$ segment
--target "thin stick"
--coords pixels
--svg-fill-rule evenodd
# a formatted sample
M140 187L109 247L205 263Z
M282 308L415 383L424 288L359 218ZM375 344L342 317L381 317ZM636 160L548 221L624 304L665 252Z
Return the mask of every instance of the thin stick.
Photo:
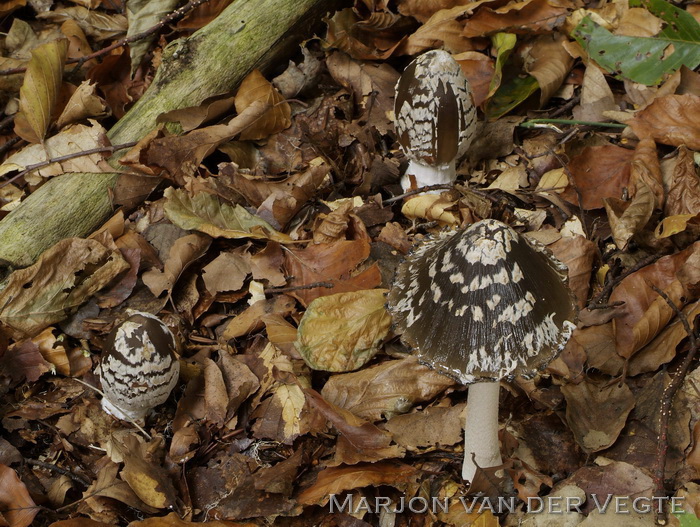
M135 140L134 142L125 143L120 145L115 145L95 148L52 158L42 162L26 166L25 169L6 181L0 183L0 189L33 171L47 166L54 163L68 160L96 153L112 153L115 151L131 147L137 144Z
M647 284L665 300L678 317L688 336L690 347L686 356L669 384L664 388L661 399L658 439L653 480L655 484L655 496L661 496L666 494L664 483L666 459L668 450L668 426L673 403L676 395L682 384L697 353L698 345L696 336L687 317L665 292L652 283Z
M454 187L452 185L438 184L424 187L414 190L405 193L394 197L383 200L382 204L385 205L393 203L401 200L406 197L428 192L435 190L450 190Z
M334 287L334 284L330 282L316 282L311 284L303 285L286 287L274 288L268 288L264 289L264 294L277 294L290 292L299 290L312 289L319 287L332 288Z
M137 34L122 39L105 48L80 58L71 58L66 60L66 64L78 63L81 65L88 61L108 54L115 49L128 45L129 43L144 39L158 31L166 25L183 17L191 11L210 0L191 0L190 2L166 16L153 26L146 30ZM26 67L19 67L5 70L0 70L0 75L10 75L26 72Z
M31 459L25 459L27 464L49 470L68 477L74 481L79 483L87 487L90 485L90 481L78 474L76 474L68 470L53 464Z
M551 119L543 118L541 119L532 119L521 123L517 126L524 128L534 128L544 124L554 124L577 125L600 127L625 128L628 126L620 123L612 123L588 121L561 119Z

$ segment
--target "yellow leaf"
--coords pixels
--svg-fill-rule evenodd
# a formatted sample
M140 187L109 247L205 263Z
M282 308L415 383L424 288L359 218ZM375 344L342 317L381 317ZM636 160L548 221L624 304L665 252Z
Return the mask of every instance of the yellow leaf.
M15 119L15 132L21 137L29 142L36 143L42 142L51 122L51 117L57 101L62 81L63 69L68 47L68 40L60 39L39 46L33 50L31 59L28 64L23 84L20 90L20 110Z
M297 347L301 355L311 368L329 371L342 372L358 369L374 356L378 350L378 345L388 333L391 319L385 308L385 289L372 289L353 292L334 294L318 298L310 303L299 325Z
M689 223L697 224L697 220L700 216L699 214L680 214L678 215L668 216L661 221L657 226L655 230L655 238L667 238L681 232L685 231Z

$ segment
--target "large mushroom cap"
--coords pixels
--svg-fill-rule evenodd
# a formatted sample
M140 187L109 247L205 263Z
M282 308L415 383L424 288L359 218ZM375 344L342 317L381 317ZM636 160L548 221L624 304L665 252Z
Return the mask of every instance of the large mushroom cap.
M466 384L478 381L492 381L519 374L528 376L547 365L566 343L574 326L576 309L573 297L565 282L566 268L542 248L533 246L507 225L495 220L483 220L455 233L444 234L419 246L399 266L393 286L388 296L388 304L396 327L402 334L402 340L413 349L422 360L438 370Z
M469 84L459 65L448 52L441 50L432 50L419 56L405 69L396 86L395 109L395 125L400 146L408 158L429 165L446 165L465 153L473 139L476 128L476 110L473 103Z

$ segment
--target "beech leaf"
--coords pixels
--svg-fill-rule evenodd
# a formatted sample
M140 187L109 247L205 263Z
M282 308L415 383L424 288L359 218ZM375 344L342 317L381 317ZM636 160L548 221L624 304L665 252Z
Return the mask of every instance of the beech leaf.
M213 237L218 237L230 239L248 238L257 239L270 239L284 243L292 241L290 237L273 229L269 223L250 213L242 206L223 203L214 195L201 192L192 197L183 189L168 188L165 192L166 201L165 208L166 215L172 223L186 230L195 230L206 233Z
M253 70L242 82L236 95L235 102L236 110L239 114L259 100L264 102L271 107L255 122L241 133L240 140L254 140L263 139L275 133L280 132L291 125L291 108L278 91L263 76L259 70Z
M20 110L15 119L15 132L30 143L42 143L50 124L52 116L58 97L62 81L63 69L69 42L65 39L58 39L39 46L33 50L20 92Z
M388 333L391 319L385 308L385 294L388 290L380 289L334 294L318 298L310 303L299 325L297 348L308 365L313 369L337 372L351 371L360 368L376 354L380 343Z
M75 238L69 238L61 241L43 253L35 264L27 268L15 271L10 277L7 285L0 294L0 321L28 335L34 335L49 326L65 319L93 295L129 266L118 250L110 250L96 240Z

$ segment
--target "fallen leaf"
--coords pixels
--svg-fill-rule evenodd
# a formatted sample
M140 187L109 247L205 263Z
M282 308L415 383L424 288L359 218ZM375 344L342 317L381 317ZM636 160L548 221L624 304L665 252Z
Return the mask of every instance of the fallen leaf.
M58 128L62 128L69 124L77 122L84 119L103 117L109 114L104 101L96 93L96 85L92 84L88 79L80 84L67 103L64 108L56 123Z
M562 24L569 11L567 4L553 0L525 0L507 4L503 7L491 8L488 4L479 8L469 19L463 31L463 36L470 37L486 36L499 31L510 30L519 33L541 33L550 32Z
M257 140L266 138L271 135L287 128L291 125L291 109L289 105L269 81L265 79L259 70L255 69L242 81L236 94L235 101L236 111L240 114L255 103L261 101L270 108L252 124L240 133L240 140Z
M700 150L700 96L689 94L682 95L666 95L658 98L647 107L639 112L627 123L639 138L650 137L659 142L677 147L683 145L694 150Z
M364 238L355 240L341 240L328 244L313 244L304 249L285 249L285 267L289 276L293 277L290 281L290 286L302 286L322 282L327 282L333 286L330 288L325 286L299 290L289 293L306 305L318 297L336 293L349 292L373 288L381 284L381 276L376 263L361 271L357 267L369 257L370 245Z
M601 70L593 64L589 64L585 71L581 89L581 93L580 104L573 108L572 113L576 120L596 122L603 122L608 119L603 115L605 111L615 110L619 109L615 102L613 94Z
M457 385L455 381L420 364L414 357L404 359L387 361L381 364L355 372L332 376L324 386L321 393L326 401L349 411L359 417L375 421L383 417L405 412L414 405L431 400L447 389Z
M411 450L428 447L437 448L456 444L462 441L466 403L462 403L451 407L429 407L424 410L402 415L396 415L390 419L384 427L390 432L397 443Z
M65 319L81 305L129 266L117 250L109 250L97 241L75 238L69 238L61 241L43 253L35 264L27 268L15 271L10 277L7 287L0 292L0 320L13 328L29 335L34 335L49 326Z
M612 145L587 147L578 155L571 159L568 168L573 179L569 188L562 196L571 203L580 204L586 210L596 209L604 207L604 198L620 198L624 188L628 186L631 163L634 154L632 150Z
M430 221L435 221L444 226L450 226L454 227L459 225L459 219L457 214L448 209L455 209L455 202L435 194L423 194L408 199L402 207L401 211L404 216L409 219L424 219Z
M168 218L174 224L185 230L197 230L213 237L219 237L231 239L247 238L258 239L270 239L284 243L292 240L288 236L275 230L267 222L256 216L251 214L243 207L239 205L234 206L220 202L215 195L204 193L199 193L194 196L190 196L185 189L176 189L169 187L164 194L166 198L165 211Z
M536 78L541 91L540 98L540 106L544 107L546 103L562 84L568 75L573 63L573 57L563 48L562 43L566 40L565 36L559 33L538 36L525 56L525 70L531 75Z
M65 39L58 39L39 46L32 51L32 57L28 64L20 94L20 110L15 117L15 132L22 138L31 143L41 143L47 133L58 98L63 76L63 69L69 42Z
M12 469L4 464L0 464L0 516L5 524L11 527L27 527L31 525L36 515L40 509L33 501L25 485L19 478L16 472Z
M378 346L388 333L392 318L385 309L385 288L327 295L316 299L309 304L299 324L298 333L297 349L309 366L313 369L335 372L345 372L358 369L368 362L378 351Z
M251 416L258 419L253 426L254 437L272 439L281 443L291 445L297 437L307 432L309 427L308 420L305 416L306 412L304 391L301 386L294 384L280 384L273 387L271 396L263 400Z
M420 474L417 469L405 464L385 461L372 464L360 464L349 467L328 468L319 472L315 483L301 492L297 498L298 503L309 505L313 504L325 505L332 495L337 495L344 491L369 486L389 485L400 489L415 479Z
M651 217L654 210L655 197L651 189L645 182L640 180L637 184L635 196L628 202L613 198L603 198L614 241L620 250L625 250L633 237L642 231Z
M658 294L650 288L649 283L667 292L679 308L691 299L678 279L686 265L692 270L696 267L696 262L700 249L700 243L696 243L685 250L673 255L664 257L624 278L613 291L610 297L610 303L624 301L621 311L613 321L617 353L624 358L629 358L651 340L668 322L674 316L674 312ZM694 286L693 282L686 286Z
M693 152L683 146L679 148L671 180L669 184L668 194L664 211L666 216L682 215L686 214L695 215L700 214L700 179L696 171L695 163L693 159Z
M566 411L566 419L579 445L587 452L596 452L611 446L616 440L626 423L627 417L635 405L635 399L627 384L613 384L606 386L587 381L577 384L569 384L562 386L561 390L567 402Z
M195 233L178 238L171 246L168 257L165 263L163 271L157 269L153 269L143 273L142 278L144 283L157 298L165 291L171 292L175 284L181 275L188 266L203 255L211 244L211 239L207 236Z
M274 314L284 316L288 316L295 311L295 301L290 296L284 295L278 295L273 298L258 301L230 320L218 331L221 339L226 341L246 335L263 327L264 323L263 318L267 315Z
M223 252L209 264L203 268L202 278L209 293L215 296L218 292L231 291L236 291L242 288L245 280L251 270L248 260L241 254L237 252Z

